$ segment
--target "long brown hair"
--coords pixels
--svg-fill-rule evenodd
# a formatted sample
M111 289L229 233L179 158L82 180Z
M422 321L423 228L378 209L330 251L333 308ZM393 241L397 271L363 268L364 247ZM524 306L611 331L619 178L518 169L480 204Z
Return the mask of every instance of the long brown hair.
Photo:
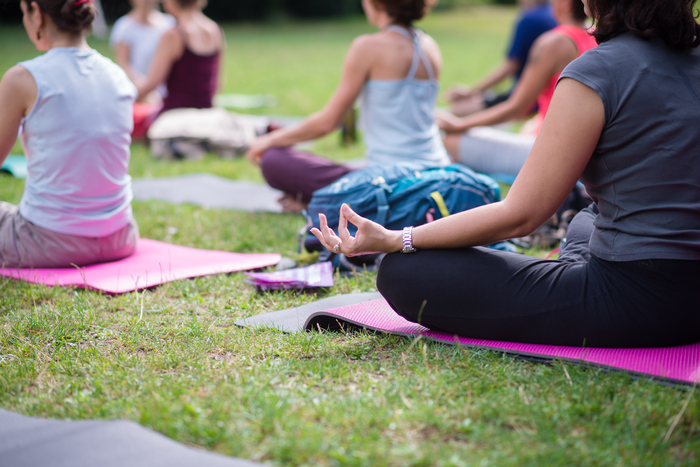
M24 1L28 9L32 10L32 3L35 2L44 13L48 14L57 26L59 30L72 33L79 33L90 29L98 11L92 1L66 0L20 0Z
M698 12L693 10L693 6L696 0L588 0L588 4L591 14L598 21L593 35L599 44L624 31L628 31L643 39L660 38L670 47L678 49L685 49L700 46L700 26L696 20Z

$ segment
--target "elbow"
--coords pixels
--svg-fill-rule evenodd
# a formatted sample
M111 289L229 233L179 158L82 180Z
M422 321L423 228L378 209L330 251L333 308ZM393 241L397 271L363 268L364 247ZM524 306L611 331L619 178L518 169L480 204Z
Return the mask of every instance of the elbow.
M319 124L319 125L318 129L321 134L320 136L324 136L330 133L336 129L337 128L337 124L335 122L327 120Z
M510 221L506 229L508 238L518 238L528 236L538 229L544 222L541 215L522 209L515 209L513 213L512 210L507 210L505 214Z
M518 238L527 236L533 233L541 224L536 224L536 222L532 222L527 220L525 220L513 226L512 232L509 238Z
M321 112L321 113L314 114L311 118L313 123L312 122L312 127L315 131L316 135L313 137L319 137L324 136L330 133L336 129L338 125L335 119L329 117Z

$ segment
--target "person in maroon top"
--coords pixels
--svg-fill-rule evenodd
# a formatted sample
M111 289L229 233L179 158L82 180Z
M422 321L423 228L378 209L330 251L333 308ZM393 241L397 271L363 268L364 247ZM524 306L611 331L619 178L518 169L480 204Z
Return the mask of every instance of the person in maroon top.
M147 78L136 83L140 96L148 94L163 82L167 85L168 93L164 99L162 111L178 108L212 108L213 98L218 89L220 62L225 43L222 32L218 25L203 14L202 9L205 3L200 0L163 0L163 9L177 20L176 26L164 33L155 54Z

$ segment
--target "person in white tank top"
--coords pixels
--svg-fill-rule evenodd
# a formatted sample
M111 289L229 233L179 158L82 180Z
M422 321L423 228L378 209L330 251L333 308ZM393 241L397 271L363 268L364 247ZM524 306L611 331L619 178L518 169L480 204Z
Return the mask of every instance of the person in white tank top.
M28 176L20 206L0 202L0 267L70 267L117 260L134 253L138 239L138 231L131 210L132 190L128 168L133 121L132 107L138 92L123 70L88 46L85 37L95 16L96 9L91 0L24 0L20 3L23 13L23 23L30 39L43 55L21 63L7 71L0 84L0 163L10 153L19 133L28 164Z
M129 0L133 10L117 20L114 25L110 37L110 45L114 51L116 63L124 70L133 82L137 82L143 79L148 75L152 60L159 44L162 35L168 30L174 27L176 22L172 16L158 11L158 0ZM157 96L146 96L152 99L165 97L168 89L164 84L157 88Z
M259 165L268 183L286 194L280 201L285 211L298 212L305 207L314 191L327 185L353 170L314 155L294 150L291 146L297 143L318 138L334 131L359 97L367 161L371 165L388 164L410 161L442 166L449 165L449 158L440 137L434 114L442 61L439 47L432 38L412 27L412 23L422 18L434 4L434 0L416 1L409 7L397 0L363 0L362 4L369 23L377 27L380 32L361 36L354 40L346 56L341 82L326 106L297 125L279 129L258 138L250 147L247 156L254 164Z

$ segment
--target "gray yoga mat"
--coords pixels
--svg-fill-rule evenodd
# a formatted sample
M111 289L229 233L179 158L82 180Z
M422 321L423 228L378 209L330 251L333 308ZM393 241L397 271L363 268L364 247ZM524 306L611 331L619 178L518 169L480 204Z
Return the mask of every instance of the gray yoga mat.
M290 333L298 332L302 331L307 320L312 314L336 308L365 302L382 298L380 292L373 292L369 293L357 293L341 295L326 298L298 307L254 316L237 321L234 324L241 327L254 327L269 326Z
M27 417L0 409L0 467L34 467L41 466L64 467L254 467L264 465L241 459L232 458L187 447L133 422L121 420L109 421L61 421Z
M158 200L176 204L182 204L187 203L212 208L235 209L247 211L281 212L281 207L277 200L283 193L264 184L247 181L237 181L202 173L165 178L149 179L138 179L133 181L132 186L135 200L139 201Z

